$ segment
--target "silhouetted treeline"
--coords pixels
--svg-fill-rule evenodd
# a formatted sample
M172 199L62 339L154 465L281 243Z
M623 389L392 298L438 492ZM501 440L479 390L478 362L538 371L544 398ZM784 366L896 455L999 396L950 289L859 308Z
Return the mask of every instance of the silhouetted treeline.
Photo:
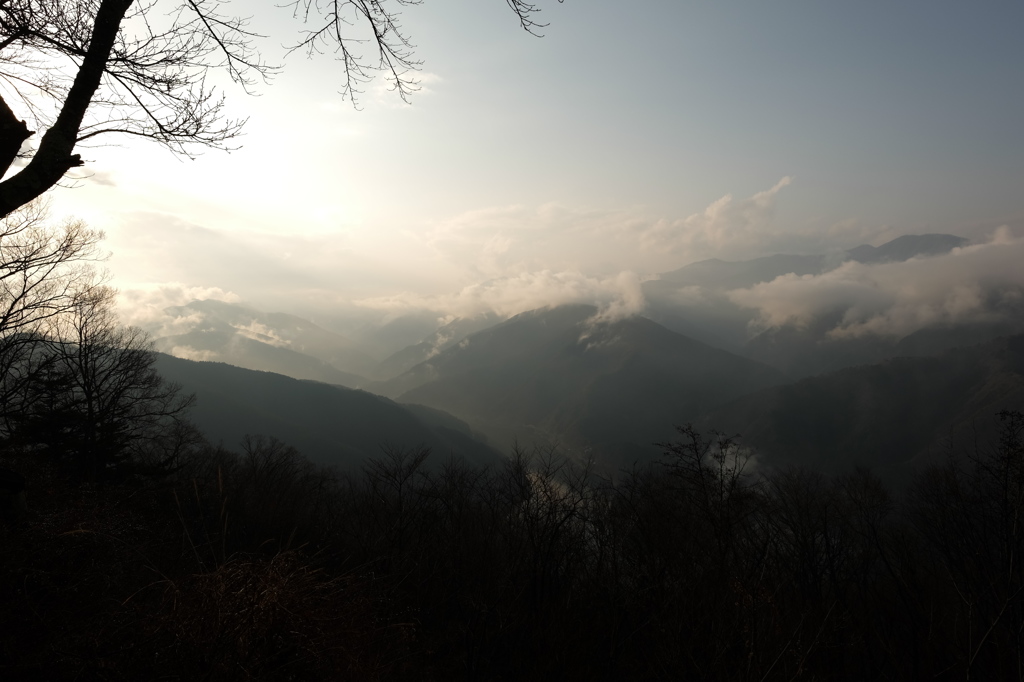
M291 447L265 436L245 439L240 455L198 444L189 450L175 475L158 480L137 478L99 488L65 481L51 465L30 453L11 459L33 486L28 524L3 529L1 676L7 679L240 679L703 680L1023 679L1024 662L1024 414L1003 412L1001 440L992 448L925 472L898 498L866 469L831 478L805 469L756 471L743 448L723 436L682 428L658 464L606 478L555 453L515 451L502 466L479 470L456 460L425 466L436 454L388 448L356 473L316 468Z

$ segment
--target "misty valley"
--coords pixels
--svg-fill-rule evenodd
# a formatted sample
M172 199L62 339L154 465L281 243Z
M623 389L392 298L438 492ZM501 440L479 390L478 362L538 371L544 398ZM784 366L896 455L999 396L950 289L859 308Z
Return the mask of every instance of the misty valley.
M0 682L620 682L813 682L1024 680L1024 40L1024 2L622 2L618 0L289 0L0 0Z
M480 465L499 460L515 445L552 450L607 475L659 459L658 443L669 441L683 424L736 436L751 456L751 467L772 470L801 465L836 475L864 465L895 486L926 467L995 437L998 411L1024 408L1019 378L1024 328L1016 300L996 300L1001 292L982 292L994 302L991 310L920 326L909 334L839 333L859 301L838 300L831 309L811 309L807 319L758 329L759 309L742 306L743 297L790 279L812 294L828 286L827 278L852 266L893 272L905 266L909 280L924 266L939 272L980 252L1002 250L999 245L977 245L965 254L966 240L950 235L904 236L879 247L864 246L829 256L772 256L743 262L701 261L643 282L644 310L615 312L580 303L537 308L502 320L494 314L452 319L419 311L354 328L349 337L290 314L262 312L236 303L205 299L167 308L151 323L160 374L198 396L191 417L211 442L233 448L246 433L265 433L287 442L318 464L350 468L377 455L383 442L400 448L429 447L438 461L454 455Z
M422 311L375 321L353 320L346 335L299 317L210 298L165 308L149 320L152 347L118 335L102 298L71 317L74 333L51 360L50 340L7 342L6 435L2 460L4 637L0 666L20 678L71 679L836 679L1007 679L1016 674L1021 642L1024 532L1024 322L1017 298L992 289L987 310L919 325L908 334L855 333L857 302L847 298L770 325L772 286L797 287L817 296L837 276L878 283L959 266L1005 248L932 233L821 256L772 256L746 261L701 261L644 281L640 310L565 302L516 314L453 318Z

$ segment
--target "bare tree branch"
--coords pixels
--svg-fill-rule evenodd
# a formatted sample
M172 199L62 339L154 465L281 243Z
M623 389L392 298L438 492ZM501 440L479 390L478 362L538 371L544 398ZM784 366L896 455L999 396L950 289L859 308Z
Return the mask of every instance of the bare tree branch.
M226 117L223 95L206 83L211 70L223 70L250 95L259 81L268 82L279 68L264 61L256 45L261 36L249 28L250 18L225 13L223 0L1 0L0 5L0 179L0 216L6 215L57 184L68 170L83 164L76 145L101 135L116 133L152 139L173 152L193 157L199 148L229 149L240 134L246 120ZM285 6L307 26L285 53L333 54L341 69L341 94L358 107L362 88L380 73L406 102L419 85L414 75L422 63L414 57L414 46L399 20L402 7L421 4L421 0L297 0ZM505 0L525 30L536 36L545 25L537 20L538 5L524 0ZM23 148L35 130L46 130L35 149ZM28 164L12 173L18 158L29 158Z

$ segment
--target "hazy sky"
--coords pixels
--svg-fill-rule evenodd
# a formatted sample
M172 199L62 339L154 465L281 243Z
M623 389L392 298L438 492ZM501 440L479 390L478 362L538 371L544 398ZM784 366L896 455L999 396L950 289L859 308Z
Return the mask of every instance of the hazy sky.
M572 0L542 3L545 38L525 35L502 0L431 0L404 10L403 22L423 60L422 91L406 106L381 82L367 87L359 112L340 98L337 64L293 55L282 74L256 98L228 88L232 115L251 117L240 151L207 152L192 162L141 142L85 151L90 178L54 194L58 213L74 213L107 232L115 283L128 293L141 288L175 302L195 293L241 299L259 307L326 316L353 307L398 310L420 305L462 313L488 308L511 313L537 302L630 296L640 278L708 257L745 258L775 252L819 252L909 233L950 232L980 239L1002 224L1016 231L1024 222L1024 9L1020 2L875 1L811 3L785 0L730 2ZM253 27L270 35L263 52L274 62L297 27L287 12L259 0L234 0L231 11L257 14Z

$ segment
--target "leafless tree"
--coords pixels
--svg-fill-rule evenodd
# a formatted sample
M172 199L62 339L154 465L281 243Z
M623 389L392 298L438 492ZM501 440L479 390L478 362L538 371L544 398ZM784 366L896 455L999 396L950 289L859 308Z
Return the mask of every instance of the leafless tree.
M953 460L944 466L932 468L919 478L911 492L910 514L915 526L942 572L949 592L944 604L964 626L953 631L954 637L950 652L959 655L958 668L965 679L1024 679L1024 562L1020 559L1024 552L1024 414L1013 411L999 412L1000 430L998 443L988 451L980 448L968 457L966 463Z
M239 133L244 121L226 117L223 96L207 81L212 70L222 70L247 90L277 70L260 56L248 18L225 13L222 0L0 0L0 178L9 172L21 155L29 158L25 166L0 183L0 217L7 214L56 185L68 170L84 164L76 148L102 134L117 133L150 138L180 154L199 147L226 148ZM399 21L400 9L422 0L295 0L284 5L306 27L292 41L289 52L332 53L341 65L341 93L355 102L364 84L381 71L403 99L416 88L415 72L418 64L408 35ZM535 32L539 27L536 4L522 0L505 0L525 30ZM23 146L35 133L31 128L46 129L34 150L25 153Z
M159 473L175 465L180 448L189 446L189 439L179 428L194 397L182 393L177 385L165 382L154 369L155 358L148 335L136 328L119 326L113 310L114 291L104 285L87 288L69 312L54 319L48 329L46 342L53 355L53 385L43 389L51 394L31 412L44 426L36 429L41 438L62 438L61 454L73 458L77 469L90 478L116 470L133 473Z
M25 408L23 401L28 383L37 380L51 358L39 342L44 325L73 308L78 297L94 283L94 263L103 256L96 247L103 234L87 228L81 221L69 220L56 226L49 220L46 202L38 198L0 220L0 425L0 433L6 434L5 416Z

